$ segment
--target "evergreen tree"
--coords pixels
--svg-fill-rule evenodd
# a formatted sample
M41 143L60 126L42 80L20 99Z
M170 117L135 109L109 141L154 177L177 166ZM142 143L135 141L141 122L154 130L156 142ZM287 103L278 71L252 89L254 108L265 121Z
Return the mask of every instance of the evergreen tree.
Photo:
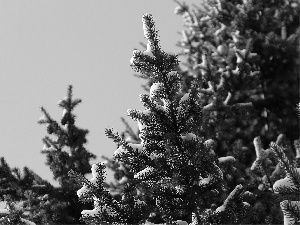
M25 166L23 176L20 173L19 169L14 168L11 173L15 176L9 175L9 166L2 160L3 173L6 173L11 188L3 193L17 193L13 196L8 196L6 200L8 203L13 205L9 209L11 212L4 223L8 223L12 219L12 224L16 224L24 218L19 217L25 210L30 213L25 217L38 224L66 224L83 223L79 220L82 209L88 207L92 207L92 204L87 204L84 206L80 204L77 197L74 193L80 187L77 183L73 181L67 176L67 172L72 169L82 174L88 174L90 169L89 159L97 157L90 153L85 149L84 144L87 142L86 137L88 130L81 129L75 126L75 116L71 111L82 101L79 99L72 100L72 86L69 86L67 96L62 100L58 102L59 106L63 108L63 115L61 121L62 127L54 120L50 116L42 106L41 110L45 115L39 119L38 123L43 124L47 124L47 132L56 136L56 141L47 136L43 139L44 143L44 147L41 153L46 154L47 160L46 165L49 165L54 175L54 179L59 181L61 187L55 188L47 182L44 181L36 174ZM14 210L15 203L12 202L20 200L17 207L21 210Z
M72 86L70 85L68 89L67 95L64 99L59 101L58 104L63 110L63 114L60 122L61 125L56 121L52 119L45 109L41 106L41 111L44 113L43 117L39 119L38 124L47 124L47 130L48 134L56 136L56 139L54 140L47 136L43 138L44 146L43 150L41 152L46 155L47 159L46 165L49 165L54 175L54 179L59 181L61 187L56 190L55 197L60 203L64 202L66 207L58 207L53 215L54 222L68 224L81 223L79 220L83 206L79 204L77 196L74 195L74 191L78 190L78 184L69 178L67 174L70 169L71 169L81 174L85 174L90 173L90 167L89 160L97 158L95 155L86 150L84 146L87 142L86 136L89 131L85 129L78 128L75 124L76 117L73 113L74 108L81 102L81 99L72 99ZM91 207L91 204L87 204L86 207Z
M266 223L265 218L275 216L278 209L273 210L272 216L268 214L271 210L270 197L256 187L262 188L266 183L266 175L259 176L248 168L253 162L252 140L259 134L262 143L267 144L277 138L277 142L284 136L291 140L299 138L299 121L293 111L294 105L299 102L299 1L223 1L202 1L201 5L193 9L176 1L179 5L175 10L176 14L182 15L187 30L182 31L182 39L178 45L185 49L181 54L186 58L185 69L178 68L183 77L183 86L188 90L194 78L201 78L203 87L213 87L215 83L222 83L222 79L216 81L219 72L221 77L226 74L225 91L223 95L218 91L212 94L203 91L202 100L205 105L214 101L216 95L226 100L226 90L230 95L229 104L242 101L251 102L253 107L248 109L247 113L243 112L233 116L221 108L216 106L209 114L204 115L209 125L205 130L204 135L217 141L217 151L218 156L233 155L237 160L235 173L228 175L233 177L231 182L234 188L236 178L243 177L247 183L246 190L253 191L265 204L260 203L264 207L258 207L255 212L262 215L260 223ZM236 80L244 75L235 76L229 71L234 69L238 71L245 67L241 62L242 58L238 51L247 45L252 47L252 51L258 54L249 61L251 68L259 70L257 79L252 79L253 83L249 82L250 77ZM206 62L202 58L207 52L211 60L212 68L218 71L206 80L206 72L202 66ZM289 147L284 150L289 152L289 156L294 155L296 148ZM268 166L274 169L276 162L273 161L273 165ZM278 223L282 220L278 218L274 223ZM211 128L211 132L205 132ZM257 223L260 221L251 221Z
M96 192L97 200L95 200L94 210L84 212L93 216L103 205L103 197L106 203L110 202L109 208L114 210L99 216L101 221L136 224L148 220L149 212L158 210L163 213L163 219L170 224L177 216L186 217L188 222L200 221L200 216L205 206L209 205L211 199L218 196L224 188L223 174L219 167L213 151L213 141L205 139L196 135L198 127L201 126L201 107L198 101L198 86L194 81L191 92L183 95L179 93L180 85L180 77L174 70L178 64L177 55L167 55L160 47L157 32L154 26L154 22L151 15L146 14L143 18L144 35L148 40L146 52L134 51L131 63L136 71L150 74L153 81L150 91L150 95L140 95L141 103L147 108L143 112L135 110L128 110L128 114L134 119L138 121L140 132L139 137L143 141L139 144L129 144L111 130L106 130L107 135L120 145L114 156L128 165L135 174L133 177L128 177L128 181L121 202L114 201L103 189L98 179L103 180L99 174L103 165L93 165L93 174L99 188ZM86 192L84 186L77 194L87 202L91 195ZM145 189L144 195L136 199L132 191L136 189ZM247 208L247 204L243 203L240 198L239 202L241 211L236 213L243 216ZM237 198L241 193L242 186L238 186L231 194ZM229 162L233 160L228 157L221 161ZM118 217L114 217L115 212L119 213ZM87 187L91 188L90 184L86 182ZM243 108L243 104L237 107ZM76 173L72 171L73 177Z
M252 144L253 137L260 135L265 143L272 141L281 133L285 134L287 138L293 140L299 137L299 121L293 111L294 107L299 101L299 2L294 0L268 1L244 0L246 1L204 0L198 6L194 5L193 9L186 5L176 1L179 5L175 10L176 14L182 15L186 29L182 31L182 40L177 45L184 49L180 54L187 60L178 69L182 77L184 92L190 89L191 82L196 79L200 79L202 104L212 106L210 112L204 112L203 116L206 121L203 134L208 138L217 140L217 153L224 156L241 140L244 146L249 148ZM244 102L249 104L247 110L240 112L235 108L228 109L228 105ZM256 54L245 54L249 49ZM245 163L249 166L251 159ZM220 100L225 104L219 104Z
M17 193L18 181L16 177L14 176L13 175L11 169L4 158L5 157L1 157L0 161L1 161L0 169L1 181L0 185L1 189L0 191L1 195L0 195L2 202L3 200L3 196L6 195L11 195L16 201L17 197Z
M206 120L202 118L201 112L207 111L210 117L210 111L219 110L219 103L224 108L228 107L226 113L231 111L247 109L252 103L244 104L239 102L228 104L228 95L223 102L219 100L201 107L201 101L203 90L202 81L198 79L192 81L190 87L186 93L182 93L181 75L173 70L178 67L177 57L163 52L160 48L157 34L152 17L148 14L143 17L144 34L148 41L146 52L134 51L131 64L136 70L148 76L151 81L150 95L140 95L141 101L146 111L128 110L128 114L138 122L140 132L139 137L141 142L136 138L124 138L110 129L106 130L107 136L111 138L120 146L114 155L124 172L128 168L132 171L120 180L125 183L121 200L115 199L108 192L103 189L103 170L108 161L92 166L93 178L90 182L71 170L70 175L85 185L77 193L82 201L94 201L94 210L83 210L84 220L89 223L130 224L139 224L150 222L152 213L159 211L161 215L161 219L168 224L174 224L175 220L183 220L191 224L232 224L265 223L272 224L283 221L283 217L275 218L274 214L278 212L279 204L265 216L257 214L266 203L269 210L276 193L267 188L272 184L266 167L262 167L265 173L264 180L254 174L255 169L264 163L273 164L271 150L264 152L260 139L255 137L254 141L257 157L250 170L243 171L252 179L248 180L238 176L245 167L240 161L242 157L242 143L236 142L234 152L228 152L226 157L220 157L216 153L216 141L206 138L205 132ZM249 44L246 49L235 49L237 64L237 75L244 79L248 76L254 81L255 76L248 59L256 55L250 52ZM260 195L264 194L268 200L263 199L263 203L249 190L257 188ZM202 74L206 73L211 66L203 57ZM276 180L276 175L284 176L278 172L278 166L272 175ZM295 157L291 148L287 148L291 158ZM282 135L278 137L277 143L282 142ZM287 164L287 168L292 168L293 164ZM229 82L236 79L228 77ZM262 181L265 185L260 185L258 181Z
M47 214L41 213L44 209L39 207L42 203L49 195L45 193L52 193L54 188L50 183L44 180L39 176L27 167L24 167L22 175L18 168L11 169L2 156L1 161L1 200L6 202L6 208L8 208L4 210L4 215L10 211L11 213L9 215L2 218L2 224L17 224L17 220L18 221L29 219L39 223L46 220ZM34 209L30 204L30 200L28 196L30 193L34 198L35 204L37 205ZM14 208L17 207L17 210Z
M205 0L193 9L175 0L179 4L174 13L181 15L188 30L182 31L183 39L178 44L185 49L180 55L186 57L185 68L180 67L177 55L167 54L161 48L152 16L148 14L143 16L144 35L148 41L145 51L134 51L130 62L134 70L143 74L137 76L147 79L148 83L142 86L150 93L139 95L145 110L128 110L128 115L138 122L139 129L136 135L122 117L127 130L120 135L111 129L104 131L117 145L113 160L103 156L106 161L92 166L93 178L89 181L82 176L90 171L89 159L94 157L83 148L87 131L74 126L75 117L71 111L81 100L72 100L72 85L68 91L68 96L58 104L64 109L61 123L64 127L59 126L42 107L44 116L39 123L47 123L47 133L57 135L57 141L45 136L43 153L47 154L47 162L62 187L55 189L48 188L49 195L43 196L45 188L33 189L33 175L28 168L24 169L26 180L22 179L17 169L13 170L15 175L9 176L5 169L0 171L21 187L29 189L25 193L33 221L44 224L55 221L67 223L77 220L81 210L94 206L94 210L82 210L82 220L89 224L253 224L295 224L300 222L300 157L299 120L293 110L295 104L299 116L299 2L294 0L270 1L242 0ZM2 221L6 224L26 224L24 213L7 197L8 209L2 213L13 212ZM104 183L104 166L114 170L117 183ZM8 182L3 182L3 193L19 194L24 188L11 188ZM37 213L37 206L41 206L44 217ZM85 205L77 204L76 190L79 198ZM271 142L270 147L264 150L265 145ZM69 154L63 150L64 146L69 149ZM292 146L290 140L295 140Z

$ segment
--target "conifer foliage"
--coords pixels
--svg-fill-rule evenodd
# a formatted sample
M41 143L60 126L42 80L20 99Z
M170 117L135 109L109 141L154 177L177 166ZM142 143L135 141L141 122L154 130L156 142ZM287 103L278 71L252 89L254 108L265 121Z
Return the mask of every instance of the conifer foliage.
M139 123L141 144L130 144L111 129L106 129L106 135L111 138L120 146L114 154L115 159L128 165L135 176L128 177L121 201L116 201L103 189L102 164L94 164L92 168L93 178L90 183L85 180L72 171L70 175L85 183L84 187L77 192L82 201L90 201L94 198L94 210L84 210L82 213L88 222L100 222L134 224L140 224L148 219L150 214L158 210L162 213L163 220L168 224L174 223L176 217L186 217L187 222L196 224L203 220L202 214L206 206L210 203L210 199L221 194L224 189L223 173L218 165L222 161L230 164L234 161L234 157L226 157L222 159L215 158L215 154L212 149L213 140L206 140L199 135L198 129L201 125L202 108L199 102L197 81L193 83L190 92L183 95L179 91L181 87L179 74L174 70L178 65L177 55L168 55L160 48L158 36L151 14L145 14L143 18L144 34L148 41L147 50L143 52L137 50L133 52L133 56L130 61L133 68L138 72L147 73L150 77L153 83L150 89L150 95L140 94L140 101L146 109L142 111L136 110L128 110L128 114ZM249 209L249 204L242 201L242 186L238 185L231 193L222 207L211 216L214 220L232 222L240 220L244 217ZM237 204L239 210L232 211L229 207L225 208L228 203ZM131 191L140 189L144 190L142 195L135 197Z
M178 44L183 50L180 54L187 60L183 64L186 68L178 68L183 77L183 86L186 90L190 89L190 82L199 77L202 83L201 102L205 105L213 104L214 106L209 113L202 113L206 121L203 134L218 141L218 153L224 155L231 150L239 140L243 140L243 145L250 146L254 137L258 135L262 136L266 142L274 141L280 133L285 133L288 138L293 140L299 137L299 122L293 109L299 102L299 1L292 0L272 1L263 1L249 0L239 1L205 0L193 8L176 1L180 5L175 9L175 13L182 16L185 28L182 32L182 39ZM245 111L234 107L228 110L225 106L243 102L249 104ZM218 104L221 100L225 104ZM251 54L247 53L250 48Z
M96 159L95 155L87 151L84 146L87 142L86 136L89 130L78 128L75 124L76 117L73 113L74 109L82 100L72 98L72 87L70 84L66 97L57 103L64 110L60 124L52 118L42 106L41 109L44 115L38 120L38 124L46 124L48 134L57 137L53 139L48 136L43 138L44 146L41 153L46 154L47 160L46 165L48 165L53 173L54 179L59 181L60 186L56 188L49 183L41 179L37 174L25 167L22 176L18 168L10 169L3 158L1 168L2 178L1 189L3 195L6 195L4 199L7 203L7 208L2 212L10 215L3 217L2 224L21 224L21 221L27 219L31 222L37 224L83 224L80 220L82 210L87 207L92 207L92 204L83 205L78 201L78 197L74 195L80 186L74 181L70 179L67 173L71 169L81 174L85 174L90 173L90 166L89 162L91 158ZM18 203L13 202L18 201Z
M45 109L41 106L41 110L44 115L38 121L39 124L47 124L47 130L48 134L56 136L56 140L52 140L48 135L43 138L44 146L42 153L47 155L47 165L49 165L54 174L54 179L58 180L61 185L68 185L69 180L67 174L70 168L74 168L74 170L85 174L90 172L89 161L91 159L96 159L95 155L87 151L84 146L87 142L86 136L89 131L85 129L78 128L75 124L75 119L76 117L72 112L77 105L81 103L81 99L72 99L72 87L70 84L67 95L64 99L59 101L58 104L63 110L63 114L60 122L61 125L56 121L52 119Z
M26 224L33 224L30 222L26 223L26 221L33 221L41 223L47 221L48 214L44 212L46 212L45 207L41 207L48 199L49 193L52 193L53 189L52 185L48 182L42 179L35 173L27 167L24 167L22 175L18 168L11 169L2 156L1 161L1 200L6 202L6 209L0 211L1 214L4 215L9 214L0 219L1 224L21 224L21 220ZM30 201L31 196L35 200Z
M41 109L44 115L39 119L38 124L47 124L47 133L56 137L55 141L48 136L43 139L44 147L42 151L47 157L47 161L46 165L49 165L54 175L54 179L59 181L61 188L56 191L56 198L65 203L66 207L56 212L57 222L72 223L78 223L79 221L82 205L79 205L77 197L73 194L78 188L78 184L69 178L68 173L71 169L83 175L90 173L90 166L89 159L96 159L95 155L87 151L84 146L87 142L86 136L89 130L78 128L75 124L76 117L73 113L74 108L81 102L81 99L73 99L72 94L72 87L70 84L66 97L58 102L59 107L63 108L63 112L60 124L51 118L47 111L42 106Z
M246 103L234 101L229 101L233 96L230 91L237 93L238 82L232 90L228 84L244 80L249 78L248 82L255 82L256 77L260 72L258 67L252 66L250 60L258 55L251 52L251 40L244 48L236 48L232 45L235 56L231 64L236 67L235 72L228 66L225 70L211 69L212 65L206 54L201 60L199 76L195 76L190 83L190 88L183 92L182 77L176 70L178 66L177 56L167 54L161 50L157 33L152 16L146 13L143 17L144 34L148 41L146 51L135 50L130 61L132 68L148 77L150 86L148 95L144 94L140 95L141 104L147 109L142 111L136 110L128 110L128 115L138 121L140 141L133 135L125 140L122 136L110 129L106 129L106 135L119 145L114 154L114 158L119 164L119 170L124 171L122 179L118 179L120 184L125 184L121 194L121 200L115 199L108 192L103 190L103 170L108 161L92 165L93 177L90 183L74 172L70 172L71 176L82 182L84 186L77 193L82 201L94 201L94 209L82 211L83 217L87 223L118 224L151 224L151 216L159 211L162 222L169 224L247 224L251 223L258 224L264 223L269 224L280 223L284 220L286 225L288 220L295 222L299 220L297 214L299 210L297 206L299 197L293 195L292 207L284 201L274 206L274 201L278 193L275 181L286 175L282 170L282 163L278 163L278 158L286 162L284 170L289 171L289 178L293 176L294 192L299 190L299 179L296 170L292 168L297 164L282 159L285 154L292 159L296 158L292 149L285 146L280 153L275 144L271 144L271 149L264 151L259 137L253 139L257 157L248 170L240 161L242 145L236 146L234 156L229 151L225 157L216 156L216 141L208 139L210 130L203 129L209 121L203 117L203 112L210 118L212 111L220 111L220 107L225 109L225 115L233 116L232 111L245 111L253 106L250 102ZM210 90L213 98L212 102L201 101ZM235 177L242 172L252 178L246 180L242 177ZM205 80L214 79L218 82L208 82L208 87L203 90ZM260 214L263 206L269 212L264 215ZM277 142L281 143L284 136L279 134ZM274 170L272 176L269 175L272 168ZM259 199L263 194L268 197ZM279 205L284 213L284 218L280 210ZM269 171L265 166L271 166ZM212 136L218 140L220 137ZM257 168L261 169L260 173Z
M275 224L294 225L300 223L300 165L299 110L299 2L294 0L267 1L245 0L204 0L192 10L185 4L175 0L178 4L174 13L182 16L186 30L181 31L183 39L178 44L184 49L180 54L187 60L179 65L178 55L168 54L162 50L152 14L142 15L144 35L148 42L144 51L135 50L129 64L148 83L143 87L150 93L139 95L143 110L130 109L126 112L138 125L138 132L134 133L125 120L126 131L120 134L111 129L106 129L104 134L118 145L112 160L102 155L105 161L90 166L89 160L96 157L84 148L88 131L75 126L75 116L72 111L82 100L72 98L72 85L68 89L67 97L57 103L64 110L60 123L53 120L42 106L43 117L39 120L39 124L46 124L48 134L56 136L55 140L47 136L43 139L44 147L42 152L47 158L47 164L62 187L54 188L25 167L23 179L18 169L11 170L2 158L1 165L1 193L6 194L7 208L0 213L8 214L0 223L11 224L47 224L65 224L84 223L93 225L100 224L175 224L203 225L218 224ZM113 170L116 183L105 184L104 170L106 166ZM93 176L90 181L83 176L91 171ZM24 209L31 212L26 214Z

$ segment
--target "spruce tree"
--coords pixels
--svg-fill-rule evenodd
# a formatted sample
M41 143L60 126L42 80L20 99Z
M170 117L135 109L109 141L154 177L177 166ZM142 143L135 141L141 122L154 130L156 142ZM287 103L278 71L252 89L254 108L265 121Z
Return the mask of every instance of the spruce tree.
M92 183L97 184L97 188L85 181L85 186L77 193L82 200L90 201L91 195L89 191L85 192L87 187L95 191L96 199L94 205L94 210L84 211L82 213L93 215L104 205L102 198L109 206L109 212L98 215L98 221L132 224L144 222L148 219L150 213L158 210L163 213L162 217L168 224L173 223L176 217L185 217L188 222L201 221L201 214L205 206L209 205L212 199L220 194L224 188L223 174L219 167L213 151L213 141L205 139L199 135L198 129L201 125L202 109L198 101L198 91L199 87L195 81L190 92L183 95L179 92L180 88L180 75L174 70L178 65L177 55L168 55L160 48L157 32L151 15L145 14L143 20L144 34L148 41L147 50L143 52L139 51L134 51L131 64L136 71L149 74L153 82L150 91L150 96L145 94L140 95L141 102L146 109L145 111L128 110L128 114L134 119L138 121L140 132L139 137L143 141L139 144L129 144L121 137L110 129L106 129L106 135L120 145L114 155L116 159L127 164L134 173L133 177L128 177L128 182L125 186L121 202L113 200L103 188L103 179L100 175L104 165L92 165L93 176ZM239 199L240 210L234 213L243 217L248 206ZM228 199L237 198L241 195L242 186L237 186ZM143 196L135 197L133 190L144 189ZM222 163L233 163L232 157L223 158ZM79 178L78 174L72 171L70 175L75 176L83 182L84 178ZM241 109L244 105L238 105ZM117 212L118 216L114 217Z
M270 1L247 0L243 1L205 0L192 8L178 1L175 13L182 16L185 28L182 32L182 40L177 44L184 50L178 54L185 58L185 62L178 69L182 77L184 92L188 90L192 81L196 79L200 79L202 90L201 100L204 105L211 104L216 106L208 113L202 114L206 121L203 134L212 139L217 140L217 153L224 156L234 148L237 143L242 141L243 147L251 147L253 138L259 135L263 138L263 142L268 143L275 140L279 134L284 133L288 139L293 140L299 138L299 121L292 108L299 102L299 2L294 0ZM246 111L239 112L235 107L228 111L222 104L215 104L220 100L229 105L240 102L251 103ZM254 54L250 55L245 54L249 47ZM250 156L249 158L246 164L252 163Z
M0 186L1 184L1 189L0 191L1 195L0 195L2 202L3 200L3 196L8 194L12 196L16 201L17 199L17 193L18 181L16 177L14 176L13 175L11 169L4 158L5 157L1 157L1 163L0 167L1 181Z
M216 108L211 113L204 115L209 122L203 135L209 134L208 138L216 140L216 151L219 156L233 155L237 160L236 165L237 170L233 173L226 172L229 176L232 189L241 178L246 181L245 189L256 194L262 207L255 208L255 213L260 214L262 218L251 222L256 223L268 223L265 219L273 216L279 218L271 223L279 223L282 219L278 216L283 213L277 213L278 208L269 203L272 198L264 191L268 189L263 188L270 180L266 180L266 174L257 175L257 171L248 170L255 159L252 141L259 134L262 146L278 139L276 143L283 137L288 140L293 140L299 138L299 120L293 111L294 107L299 101L299 1L292 1L214 1L207 0L192 8L177 1L178 5L175 10L176 14L182 15L186 29L182 31L182 40L177 44L185 50L179 54L186 58L185 69L178 68L183 77L183 86L188 90L194 78L201 77L203 87L211 87L216 81L219 72L221 77L225 74L227 78L225 90L230 94L229 103L245 101L252 103L252 107L248 108L247 112L238 113L232 117L232 114ZM241 62L239 50L248 46L252 46L252 52L258 53L249 61L251 68L258 70L258 76L249 83L249 77L238 80L243 74L234 77L230 71L234 69L238 71L245 67ZM212 66L217 71L212 78L205 79L206 72L202 66L206 62L202 58L208 51ZM212 94L203 91L202 99L205 105L213 100L221 91ZM285 152L288 152L288 156L295 155L296 147L285 144ZM269 167L269 172L278 167L274 161ZM222 99L227 99L224 93ZM206 132L209 128L213 132Z
M182 31L182 39L178 44L185 49L180 55L186 57L185 68L180 67L177 55L167 54L161 49L157 32L152 16L148 14L143 16L143 25L145 37L148 42L145 51L134 51L130 64L148 83L142 86L150 92L139 96L145 110L128 110L128 115L138 122L139 129L136 135L125 121L126 131L119 134L110 129L105 130L106 135L118 145L113 159L102 156L106 161L92 165L93 178L89 181L82 176L91 170L89 164L81 171L72 168L74 161L69 160L72 150L69 154L61 153L63 146L72 147L65 142L68 126L63 130L42 107L45 116L41 121L48 124L48 133L57 135L58 139L54 141L47 137L44 141L49 164L62 187L58 192L54 191L56 197L68 203L62 196L65 187L74 185L73 195L77 192L79 199L84 203L94 204L94 210L88 210L88 206L82 207L83 220L89 224L263 224L295 224L299 222L300 158L299 120L293 110L295 105L299 114L299 2L292 0L273 1L237 0L203 0L200 6L194 5L195 10L177 0L178 6L175 10L176 14L182 15L187 30ZM105 166L113 170L115 174L116 184L104 182L104 170ZM74 124L74 115L64 110L62 124L69 120ZM15 222L21 222L21 215L16 209L9 218ZM65 173L71 168L69 176L81 183L83 187L72 182ZM72 133L80 133L79 143L85 143L85 131ZM31 199L37 196L32 190L25 194ZM73 219L59 216L64 223ZM60 101L60 106L65 109L67 104ZM66 168L57 162L66 161ZM69 111L72 104L69 96ZM263 149L269 142L271 147ZM27 182L21 183L28 188ZM68 95L72 93L70 85ZM45 211L48 215L52 215L50 211ZM73 104L78 105L76 99Z
M54 188L50 183L44 180L39 176L27 167L24 167L22 175L18 168L11 169L2 156L1 161L1 200L6 202L6 208L4 211L3 215L10 214L1 218L1 224L19 224L15 221L27 220L34 221L39 224L46 220L47 214L41 212L45 209L42 207L40 207L44 200L48 197L48 193L52 193ZM28 195L34 196L35 207L31 204L32 202Z
M77 196L74 195L74 191L78 190L78 184L69 178L67 173L71 169L81 174L85 174L90 173L90 159L94 159L97 157L88 151L84 146L87 142L86 136L89 131L85 129L78 128L75 124L76 117L73 113L73 111L78 104L81 103L81 99L73 99L72 94L72 88L71 84L68 88L67 96L58 102L59 107L63 108L63 114L60 123L52 119L46 110L41 106L41 110L44 115L39 119L38 124L47 124L47 133L56 137L55 141L48 136L43 137L44 147L41 153L46 154L47 160L46 165L50 166L54 176L54 179L59 181L60 187L56 189L55 198L61 202L65 202L65 208L58 207L53 215L53 220L57 223L63 223L68 224L81 223L79 220L83 206L79 204ZM91 205L87 203L86 207L91 207Z
M269 199L265 202L270 208L276 192L269 192L271 182L268 174L261 180L251 171L266 161L270 166L271 160L261 159L262 146L260 138L254 138L254 144L258 158L252 164L251 170L242 171L246 166L239 162L243 157L241 150L248 151L240 142L236 142L234 152L228 152L226 157L219 157L216 147L216 140L206 139L205 128L207 120L201 118L206 110L209 117L212 111L220 111L219 105L226 109L225 114L233 115L231 111L245 110L252 106L250 102L245 104L240 102L228 104L229 93L224 101L217 100L202 107L203 82L197 78L191 81L190 88L183 94L182 76L174 70L179 67L177 57L164 53L160 48L157 34L151 14L143 15L144 36L148 39L147 50L143 52L135 50L130 64L137 70L149 78L151 84L150 95L140 95L141 101L146 110L142 111L134 110L128 110L128 114L138 122L140 132L139 137L141 141L136 138L124 138L110 129L106 129L107 136L111 138L120 146L114 155L123 171L132 170L120 180L125 183L121 200L113 199L111 195L103 189L103 170L108 161L92 166L93 178L90 182L71 170L70 175L83 183L84 187L76 192L82 201L94 201L94 210L83 210L85 221L89 223L106 222L110 224L138 224L151 222L151 215L158 210L161 214L161 219L168 224L173 224L175 220L182 219L191 224L206 224L265 223L272 224L283 221L283 217L275 218L274 214L278 212L279 204L265 217L251 213L261 211L263 204L249 190L257 188L260 195L265 194ZM251 66L251 58L258 56L250 51L251 42L243 49L235 49L237 63L236 74L246 80L248 75L254 83L256 73ZM205 75L211 66L204 56L200 67L201 75ZM242 177L245 173L251 178L247 181ZM227 89L225 77L219 86L224 85ZM266 187L260 185L257 181L265 181ZM236 80L233 73L227 80ZM283 135L280 135L276 142L281 143ZM294 157L293 152L289 152L292 159ZM272 156L269 149L267 156ZM207 88L215 89L215 85ZM249 202L255 205L250 206ZM293 164L287 166L291 168Z

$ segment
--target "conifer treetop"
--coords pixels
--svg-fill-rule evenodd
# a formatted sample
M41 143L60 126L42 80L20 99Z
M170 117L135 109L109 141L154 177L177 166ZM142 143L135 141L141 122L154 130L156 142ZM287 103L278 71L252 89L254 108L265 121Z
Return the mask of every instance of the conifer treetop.
M170 55L166 53L162 50L160 46L159 41L158 31L156 30L153 18L151 14L144 14L142 19L145 38L148 40L147 47L146 51L141 51L137 50L133 51L133 55L130 60L131 66L136 72L140 72L146 74L150 73L152 78L153 82L162 82L162 76L166 76L170 72L175 69L179 62L176 55Z

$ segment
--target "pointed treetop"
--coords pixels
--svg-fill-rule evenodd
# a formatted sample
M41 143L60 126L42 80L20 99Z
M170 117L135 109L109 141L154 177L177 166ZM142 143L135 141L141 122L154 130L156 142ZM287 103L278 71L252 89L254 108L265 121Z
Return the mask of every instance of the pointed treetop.
M71 85L69 85L68 89L67 96L62 99L64 100L60 100L58 103L58 104L61 108L68 109L70 111L72 111L74 107L78 105L82 100L80 99L74 99L73 101L72 96L73 98L72 92L73 86Z
M148 42L147 50L150 51L151 48L152 52L154 50L155 52L160 50L159 41L158 30L156 30L154 20L151 14L144 14L142 18L144 34L145 38L149 41Z

